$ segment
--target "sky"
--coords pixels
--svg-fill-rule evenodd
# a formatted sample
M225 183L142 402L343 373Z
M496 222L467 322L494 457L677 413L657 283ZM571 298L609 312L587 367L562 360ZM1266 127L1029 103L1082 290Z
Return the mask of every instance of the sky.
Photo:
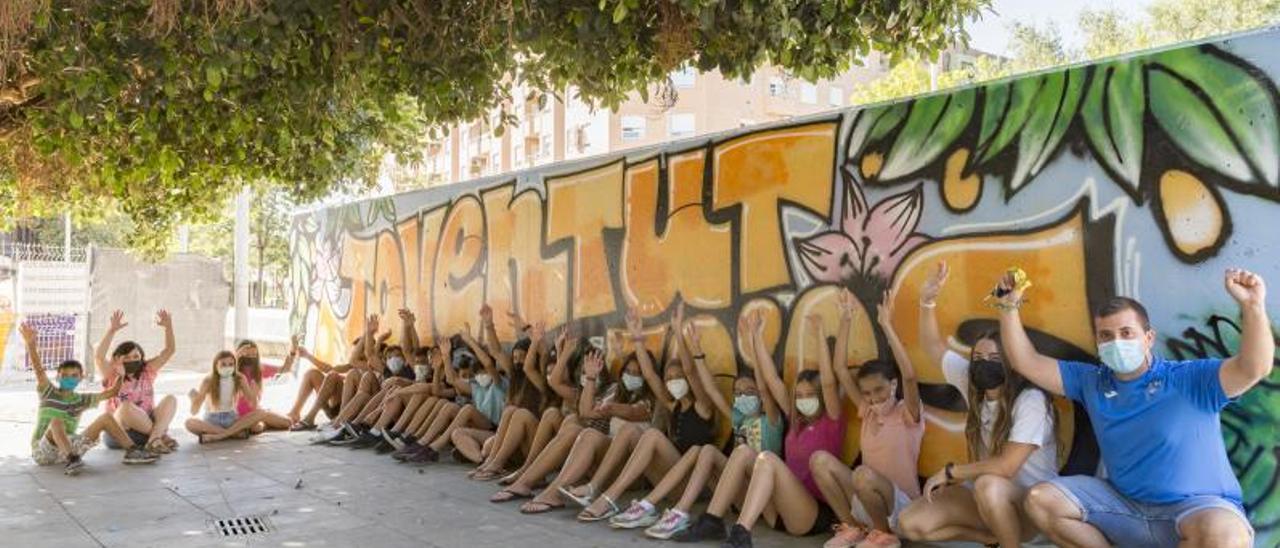
M1009 23L1016 22L1044 25L1051 21L1057 24L1066 48L1070 49L1082 46L1082 38L1076 23L1078 13L1085 9L1098 9L1115 8L1135 17L1142 17L1146 8L1154 0L993 0L994 13L985 13L982 19L972 23L968 28L971 46L985 52L1003 55L1008 53Z

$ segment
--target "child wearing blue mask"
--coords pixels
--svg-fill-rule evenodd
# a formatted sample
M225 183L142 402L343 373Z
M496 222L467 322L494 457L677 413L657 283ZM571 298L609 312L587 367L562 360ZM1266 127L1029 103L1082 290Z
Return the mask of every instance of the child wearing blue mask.
M158 457L134 444L125 431L110 413L102 414L87 426L81 434L76 433L81 414L86 410L96 407L102 402L116 396L120 383L101 393L81 393L76 391L83 377L83 367L78 361L68 360L59 364L57 381L52 383L45 372L39 355L36 330L31 324L24 324L19 328L27 350L29 360L37 380L37 392L40 398L37 422L32 438L32 458L40 466L64 464L64 474L77 475L83 467L82 455L96 444L101 433L105 431L119 441L126 451L124 464L154 463Z

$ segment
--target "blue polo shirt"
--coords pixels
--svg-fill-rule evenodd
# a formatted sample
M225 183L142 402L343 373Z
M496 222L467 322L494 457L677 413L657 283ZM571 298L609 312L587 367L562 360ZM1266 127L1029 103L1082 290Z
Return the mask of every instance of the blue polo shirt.
M1151 367L1141 377L1130 381L1122 381L1108 368L1079 362L1059 361L1065 396L1083 405L1091 420L1111 484L1120 493L1139 502L1151 504L1171 504L1193 496L1213 495L1242 505L1241 487L1230 466L1220 426L1220 411L1232 401L1224 392L1219 378L1220 358L1175 362L1153 357Z
M488 387L482 387L473 377L470 381L472 402L476 409L490 421L495 427L499 422L506 403L506 398L509 386L509 382L506 376L500 375L491 382Z

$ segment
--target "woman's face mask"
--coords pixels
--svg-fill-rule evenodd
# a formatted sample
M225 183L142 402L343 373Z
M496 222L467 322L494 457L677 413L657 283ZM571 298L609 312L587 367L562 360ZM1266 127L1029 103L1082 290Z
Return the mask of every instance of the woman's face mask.
M989 390L1003 386L1006 380L1006 374L1003 363L988 359L981 359L971 362L971 376L974 386L979 390L984 391Z
M796 399L795 404L797 410L806 417L811 418L816 416L820 410L820 401L818 397L802 397Z
M761 403L758 395L750 394L740 394L735 396L733 404L735 410L744 415L751 416L758 414L760 411Z
M219 365L217 368L217 372L220 377L230 377L234 374L235 370L234 366L228 365Z
M387 365L392 373L398 373L404 368L405 364L403 357L396 355L392 355L387 361Z
M676 379L671 379L666 381L666 387L673 398L678 400L681 399L688 394L689 388L688 381L683 378L678 378Z
M638 390L643 386L644 382L643 378L641 376L624 373L622 376L622 383L627 390L633 392Z
M242 371L250 371L259 365L259 358L255 356L244 356L237 359L237 367Z
M474 380L480 387L485 388L489 387L492 383L492 377L487 373L479 373L474 376Z
M145 365L145 361L141 360L133 360L124 362L125 373L129 376L136 376L142 371Z

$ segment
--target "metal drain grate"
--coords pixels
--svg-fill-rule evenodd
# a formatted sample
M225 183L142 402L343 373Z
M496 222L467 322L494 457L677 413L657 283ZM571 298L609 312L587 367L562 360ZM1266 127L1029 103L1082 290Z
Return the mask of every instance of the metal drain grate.
M275 531L270 522L265 516L257 515L243 516L226 519L210 520L210 525L216 535L224 537L235 537L265 534Z

